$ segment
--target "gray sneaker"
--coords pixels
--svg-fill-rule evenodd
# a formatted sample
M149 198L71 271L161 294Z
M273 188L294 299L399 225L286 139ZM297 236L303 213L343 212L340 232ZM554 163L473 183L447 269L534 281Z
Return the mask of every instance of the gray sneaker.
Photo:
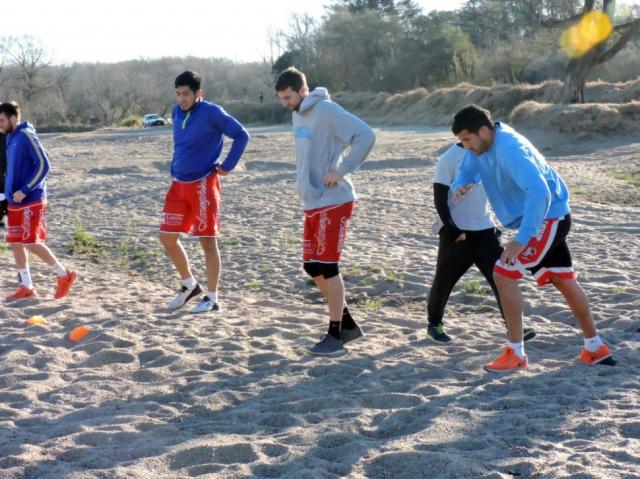
M344 344L351 342L360 338L364 337L364 333L358 324L353 328L349 329L341 328L340 332L340 336Z
M347 352L344 348L344 343L343 341L332 336L327 334L323 340L319 342L309 349L309 352L314 355L323 356L341 356Z

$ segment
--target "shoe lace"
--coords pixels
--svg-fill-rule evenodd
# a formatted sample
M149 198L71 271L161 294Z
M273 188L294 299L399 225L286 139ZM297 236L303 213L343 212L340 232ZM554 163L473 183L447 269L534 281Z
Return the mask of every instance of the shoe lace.
M435 327L435 331L440 334L445 334L444 325L442 324L440 324Z

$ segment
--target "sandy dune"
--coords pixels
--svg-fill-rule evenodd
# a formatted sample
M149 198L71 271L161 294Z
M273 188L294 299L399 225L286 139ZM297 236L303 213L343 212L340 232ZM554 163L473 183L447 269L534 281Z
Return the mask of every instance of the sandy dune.
M522 374L490 375L480 367L497 352L505 335L495 303L477 272L470 272L453 294L445 321L455 342L442 348L425 340L425 299L435 266L436 240L429 231L433 216L431 182L436 153L453 140L446 130L399 128L378 130L378 143L371 158L353 178L361 198L352 224L344 266L349 302L368 335L339 360L314 358L304 351L325 332L325 311L299 266L301 210L295 195L291 134L282 128L256 129L240 169L224 179L222 315L198 317L164 309L178 283L155 238L166 185L172 138L169 129L42 135L55 167L50 178L49 245L68 263L77 268L82 279L68 300L53 302L53 274L40 263L31 265L41 298L0 307L0 479L121 478L461 478L640 478L640 257L640 192L632 177L640 171L640 144L622 139L568 144L571 139L532 135L573 190L574 227L570 239L582 283L591 299L603 338L616 350L619 366L589 368L573 361L582 343L571 316L557 293L542 295L529 280L525 283L527 324L536 327L539 336L527 345L531 366ZM0 290L9 291L15 283L10 252L0 252ZM91 327L91 335L76 345L64 335L78 324ZM187 242L195 270L203 280L203 264L194 241ZM36 313L46 316L47 325L27 327L25 320ZM80 224L87 233L73 236Z

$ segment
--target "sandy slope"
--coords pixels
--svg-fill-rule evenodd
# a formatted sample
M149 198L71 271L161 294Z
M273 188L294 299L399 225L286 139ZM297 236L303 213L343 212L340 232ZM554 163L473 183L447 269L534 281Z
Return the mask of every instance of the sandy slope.
M352 226L344 266L350 303L368 333L344 358L327 360L310 357L305 351L326 329L324 309L299 268L301 210L295 196L291 135L275 128L255 130L241 169L224 179L222 316L196 317L163 309L178 284L154 237L167 181L171 135L166 129L43 136L55 166L50 182L50 246L80 272L81 280L71 299L52 301L53 275L37 262L32 267L42 300L0 306L0 478L169 478L184 477L393 478L486 477L631 478L640 476L640 371L638 345L640 338L640 205L638 187L614 178L614 172L638 172L640 145L621 140L576 143L533 135L574 191L574 229L570 238L577 266L605 339L616 351L620 366L590 368L574 363L581 344L571 316L556 293L541 294L529 280L525 285L528 323L540 333L527 347L531 365L526 372L499 377L482 372L481 366L496 353L504 335L493 298L484 291L470 293L473 283L460 284L451 299L446 322L455 342L443 349L425 341L425 299L435 266L436 240L429 232L432 215L431 177L436 153L452 140L446 131L404 128L381 130L375 152L354 179L361 198ZM80 223L102 248L95 252L69 255L73 232ZM0 254L2 292L13 288L12 262L7 251ZM89 325L93 334L76 346L63 337L78 324ZM194 242L188 242L195 270L202 276L203 265ZM34 314L44 314L48 325L26 327L24 320ZM465 280L481 279L475 270Z

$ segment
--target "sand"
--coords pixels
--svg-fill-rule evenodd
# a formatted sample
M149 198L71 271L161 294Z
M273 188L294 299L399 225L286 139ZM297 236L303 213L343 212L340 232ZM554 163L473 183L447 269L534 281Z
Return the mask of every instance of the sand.
M224 310L219 316L191 316L186 311L168 312L164 307L179 286L176 275L164 257L156 237L160 211L167 186L172 132L166 128L41 136L54 164L50 177L49 244L65 263L77 269L81 278L68 300L53 301L54 275L39 261L31 265L41 299L0 306L0 479L119 478L507 478L640 478L640 312L640 196L637 180L640 168L640 144L628 138L578 139L532 132L534 139L573 190L574 225L570 241L582 285L589 295L602 337L614 349L620 365L588 367L575 362L582 343L574 321L558 293L524 282L526 325L535 327L539 336L526 345L531 366L524 372L497 376L481 370L503 344L504 330L495 302L477 271L470 271L453 293L444 322L455 341L445 348L426 341L425 300L435 267L436 239L431 233L432 207L431 182L436 155L454 139L446 129L412 128L377 129L378 143L371 157L353 178L361 198L350 230L343 266L349 303L367 335L339 359L323 359L307 355L306 348L322 337L326 327L325 307L300 268L301 209L295 195L292 137L286 128L256 128L240 168L224 179L221 298ZM0 290L8 293L16 284L11 256L5 248L0 254ZM196 241L185 242L199 279L204 279L203 264ZM77 325L87 325L92 333L77 345L64 338ZM46 318L46 325L28 327L25 320L36 313Z

